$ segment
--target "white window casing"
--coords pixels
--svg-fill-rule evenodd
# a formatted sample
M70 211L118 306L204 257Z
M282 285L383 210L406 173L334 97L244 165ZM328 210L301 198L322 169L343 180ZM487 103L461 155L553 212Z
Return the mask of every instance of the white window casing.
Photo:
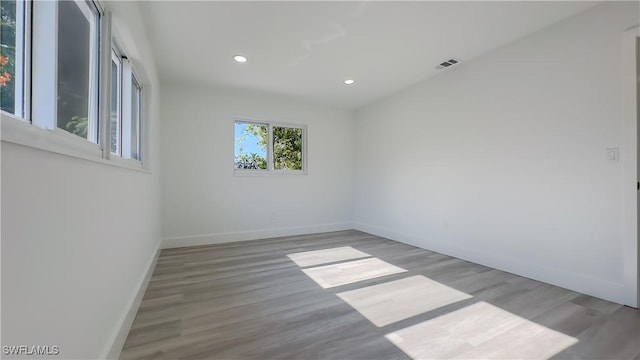
M38 1L16 2L16 78L21 77L16 83L16 100L15 115L1 111L1 137L3 142L12 143L92 161L148 172L139 158L142 149L145 125L142 116L144 101L141 93L138 101L140 122L137 126L138 132L136 139L132 139L132 118L132 79L135 75L129 60L120 53L122 75L119 88L120 112L119 156L111 153L110 119L111 105L111 58L113 43L111 24L112 18L111 13L98 2L74 0L85 17L89 20L91 44L90 50L89 107L88 140L57 127L58 73L58 1ZM141 90L140 82L136 80Z

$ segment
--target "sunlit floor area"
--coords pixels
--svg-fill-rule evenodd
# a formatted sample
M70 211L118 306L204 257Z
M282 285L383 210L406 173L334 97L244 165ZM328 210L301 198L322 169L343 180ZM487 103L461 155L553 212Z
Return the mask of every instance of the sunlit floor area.
M357 231L337 232L234 243L163 250L125 345L121 359L202 359L608 359L640 359L640 316L637 310L501 271Z

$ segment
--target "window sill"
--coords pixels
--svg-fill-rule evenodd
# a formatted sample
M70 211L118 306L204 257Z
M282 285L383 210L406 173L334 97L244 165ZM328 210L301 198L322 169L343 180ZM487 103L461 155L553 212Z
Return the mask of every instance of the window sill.
M282 176L294 176L307 175L307 170L299 171L274 170L273 171L263 170L242 170L234 169L234 177L259 177Z
M102 151L98 145L85 140L61 130L46 130L33 125L14 115L0 110L1 122L1 141L5 143L10 143L61 155L117 167L139 171L146 173L151 173L139 161L123 159L113 159L107 160L102 158Z
M107 162L111 165L145 172L150 173L150 171L144 167L144 165L141 161L133 159L126 159L118 156L114 154L110 154L110 159L102 161Z

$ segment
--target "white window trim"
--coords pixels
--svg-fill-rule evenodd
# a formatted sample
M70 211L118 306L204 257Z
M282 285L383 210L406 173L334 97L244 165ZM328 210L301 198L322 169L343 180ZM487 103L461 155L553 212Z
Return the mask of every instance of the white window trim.
M110 109L111 35L111 21L109 12L105 10L99 2L89 0L87 5L94 6L100 17L99 46L104 57L95 60L104 65L99 66L100 85L99 94L108 94L95 99L93 111L99 112L98 119L99 129L96 134L98 144L57 128L57 1L29 1L25 7L25 51L24 86L22 91L27 95L31 92L31 96L24 97L24 113L16 115L0 110L0 138L3 143L9 143L79 159L143 172L151 174L147 161L132 159L123 159L117 156L110 157L110 134L109 130ZM143 138L145 134L142 129L145 119L141 117L140 132L140 143L144 143ZM39 46L29 46L35 42ZM39 25L32 27L32 22ZM36 102L30 101L37 98Z
M32 44L38 44L38 46L32 45L32 99L38 99L37 103L32 101L32 109L30 121L36 127L48 130L56 129L57 99L57 28L58 7L55 1L34 1L33 6L33 23L39 26L33 26L32 35Z
M75 157L84 158L90 160L102 160L102 152L97 145L77 136L61 130L51 129L45 129L35 126L12 114L2 111L1 127L2 137L2 142L7 142Z
M250 177L255 176L261 177L262 176L299 175L308 175L308 170L307 129L307 125L282 122L278 122L265 120L259 120L242 117L234 117L233 121L234 127L234 155L235 153L235 123L237 122L258 124L261 125L267 125L268 129L267 156L267 169L235 169L235 160L232 164L234 172L234 176L246 176ZM273 145L272 141L273 137L273 127L284 127L302 129L302 170L277 170L273 168Z
M32 108L31 120L32 124L43 129L58 130L57 118L58 64L58 3L54 1L33 1L33 22L39 26L33 26L32 37L33 56L32 61L32 99L38 99L31 102ZM104 24L109 22L104 19L105 14L98 5L88 3L81 0L75 0L83 14L88 18L97 14L98 24L102 31L96 30L94 21L89 21L91 38L90 57L90 64L91 73L89 79L89 103L88 116L89 120L88 129L88 136L85 140L99 146L102 140L97 138L99 133L97 126L101 123L102 116L98 111L98 94L102 93L104 86L98 90L98 77L102 77L99 64L103 62L95 54L102 53L94 48L96 41L100 47L103 42L102 32L105 28ZM88 8L94 6L93 10ZM66 131L62 129L57 131Z
M143 139L142 132L142 120L144 115L143 110L143 88L141 82L132 67L130 80L131 82L130 91L133 91L134 86L137 94L137 104L136 102L137 110L136 109L137 120L130 116L127 117L127 129L132 129L134 119L137 123L137 137L135 153L141 159L143 154L141 147ZM132 154L134 150L131 145L131 138L132 132L130 131L126 131L126 143L128 154ZM133 108L133 104L130 104L129 113L132 114ZM129 95L133 98L133 92ZM130 158L134 160L136 158Z
M14 108L17 116L25 120L30 118L30 100L29 96L30 92L31 60L31 29L32 3L27 1L17 1L16 4L16 62L15 74L20 74L22 81L16 81Z
M133 70L131 62L127 58L123 58L122 87L122 113L127 115L123 117L122 128L131 129L132 91L132 82ZM123 131L122 141L124 145L123 150L123 154L131 154L131 136L130 131ZM128 158L131 160L137 160L135 159Z
M122 103L123 59L121 54L117 47L112 46L112 51L111 62L116 62L118 81L116 91L117 92L116 99L116 121L118 125L118 131L119 133L116 137L116 152L111 152L112 155L122 156L123 152L123 118ZM111 110L112 104L110 99L109 119L109 125L111 126ZM111 151L111 128L108 135L109 139L109 150ZM114 85L112 82L109 91L110 98Z
M110 133L110 120L106 132L108 136L107 142L108 146L110 159L114 160L122 164L127 164L134 167L147 167L147 162L140 147L143 142L144 133L142 133L142 128L144 121L142 117L142 109L139 109L140 121L138 139L138 159L131 157L131 133L129 129L131 128L131 112L132 78L135 78L140 89L142 89L142 84L133 67L132 61L126 55L125 49L120 47L116 32L109 28L109 35L111 40L110 47L110 54L115 51L121 63L119 96L120 106L120 145L118 154L110 152L111 144ZM143 101L141 96L138 105L142 107ZM108 90L110 95L111 90L110 86ZM109 70L109 80L110 78L111 70ZM110 117L110 106L109 108L109 119Z
M22 119L12 114L2 111L1 114L1 124L2 142L19 145L34 149L98 163L135 170L150 174L150 170L146 168L139 162L134 162L124 159L115 158L109 159L103 158L101 150L94 144L86 140L64 131L52 131L33 126Z
M131 97L131 79L133 70L132 69L131 63L126 57L122 57L122 75L121 86L122 90L121 97L121 111L123 115L121 124L123 129L130 129L131 119L131 108L132 104ZM121 131L121 142L123 143L122 154L131 154L130 143L131 140L129 131ZM134 158L129 160L135 160Z
M101 102L99 98L102 93L101 84L100 80L104 78L101 72L108 62L104 62L104 55L102 59L99 59L103 53L101 47L104 48L104 39L108 39L103 32L105 29L105 23L111 23L103 8L93 1L75 0L76 3L81 4L79 7L82 12L89 22L90 26L90 38L94 41L90 41L90 65L89 90L90 88L89 99L88 126L87 133L90 141L94 141L98 144L101 144L100 133L100 122L104 119L101 115L99 107ZM97 17L97 24L91 19ZM92 115L94 119L92 122Z
M131 126L133 120L131 116L132 110L132 94L133 80L135 79L139 89L142 90L142 86L140 81L134 70L130 60L125 55L120 55L121 64L120 104L120 153L111 153L112 158L118 158L122 160L143 165L144 161L131 157L132 152L131 145ZM141 96L138 100L139 123L137 146L137 154L142 159L140 146L143 141L142 125L143 121L141 104L144 102ZM109 138L109 150L110 148L110 136Z

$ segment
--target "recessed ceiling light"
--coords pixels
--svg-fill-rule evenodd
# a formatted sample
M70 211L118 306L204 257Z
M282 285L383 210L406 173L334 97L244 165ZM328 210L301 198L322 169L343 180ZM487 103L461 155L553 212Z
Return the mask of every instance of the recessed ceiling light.
M235 55L233 58L236 62L243 63L247 62L247 57L240 55Z
M347 85L352 85L356 82L355 81L351 79L346 79L348 80L344 80L344 84Z

